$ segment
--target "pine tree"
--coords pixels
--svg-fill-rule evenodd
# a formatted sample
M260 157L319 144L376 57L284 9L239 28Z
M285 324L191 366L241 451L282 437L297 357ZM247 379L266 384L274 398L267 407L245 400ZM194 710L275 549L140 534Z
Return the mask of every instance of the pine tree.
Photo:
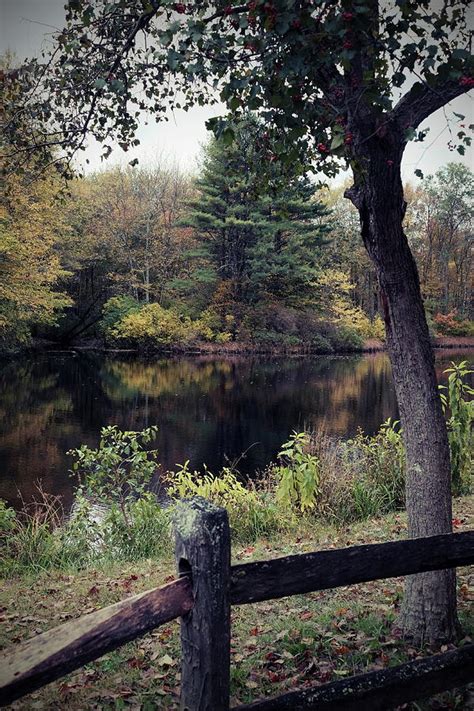
M265 129L250 115L236 127L234 140L229 145L224 138L211 140L206 148L201 173L196 185L200 196L190 204L185 224L195 229L200 246L191 254L196 260L191 282L199 282L208 302L232 314L237 324L246 308L270 299L292 307L307 306L318 272L319 249L329 228L323 223L328 211L314 199L316 188L306 176L301 176L276 162L272 163L272 152Z
M316 188L308 178L294 175L285 183L285 175L276 189L272 193L260 195L251 216L259 233L249 252L249 268L250 292L254 298L261 298L266 295L275 298L292 307L302 308L314 303L314 287L321 270L321 246L326 243L325 236L330 230L324 219L330 214L323 205L314 199Z

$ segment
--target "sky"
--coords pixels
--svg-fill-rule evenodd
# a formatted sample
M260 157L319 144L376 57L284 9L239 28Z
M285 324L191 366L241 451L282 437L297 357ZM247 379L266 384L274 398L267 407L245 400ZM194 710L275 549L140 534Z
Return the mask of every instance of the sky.
M115 163L126 163L137 157L142 165L154 161L158 155L174 161L186 172L195 172L202 145L209 136L204 123L209 117L225 113L224 107L215 106L210 107L197 107L187 112L177 111L169 115L167 122L156 123L152 117L143 117L137 137L141 140L140 146L125 153L118 146L106 162L101 161L99 147L92 143L81 157L90 159L89 166L83 165L86 171L96 170ZM38 55L40 51L51 46L51 32L63 26L65 0L0 0L0 54L9 49L20 59ZM432 116L426 125L430 126L427 140L421 144L410 143L405 152L403 167L403 179L415 181L414 171L417 167L427 174L432 173L449 161L464 162L474 171L474 149L469 150L463 158L456 152L450 151L447 146L450 137L445 115L442 109ZM466 116L466 123L474 123L474 92L454 100L448 109Z

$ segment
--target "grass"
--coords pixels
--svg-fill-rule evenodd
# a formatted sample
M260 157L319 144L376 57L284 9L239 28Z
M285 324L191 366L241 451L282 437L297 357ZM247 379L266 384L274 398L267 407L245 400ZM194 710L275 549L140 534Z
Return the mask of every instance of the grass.
M383 668L422 656L428 651L407 645L397 631L396 621L403 590L403 579L391 579L232 608L231 689L233 704L246 703L261 696L274 695L309 684L326 682L370 670ZM176 621L160 628L13 704L11 709L65 709L69 711L130 709L143 711L178 708L179 680L179 625ZM35 634L169 580L174 574L174 562L169 558L131 563L104 562L100 567L70 574L63 571L52 571L0 581L1 645L6 650ZM298 535L289 532L282 540L260 539L253 545L233 545L233 562L243 562L314 550L402 538L406 533L405 514L397 513L343 527L307 527ZM474 598L469 587L469 568L458 570L459 612L467 640L474 636L474 621L469 614ZM472 691L449 693L406 707L418 711L426 709L469 709L473 699ZM457 530L466 530L474 526L474 496L454 500Z

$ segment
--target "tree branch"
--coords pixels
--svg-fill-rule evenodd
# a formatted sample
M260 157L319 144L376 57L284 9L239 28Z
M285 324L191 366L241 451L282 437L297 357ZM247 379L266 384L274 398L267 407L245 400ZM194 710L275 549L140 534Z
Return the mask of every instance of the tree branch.
M417 82L399 101L391 112L391 119L399 125L402 129L406 129L410 127L416 128L427 118L433 113L447 104L458 96L468 92L472 87L468 83L464 84L458 81L448 80L435 87Z

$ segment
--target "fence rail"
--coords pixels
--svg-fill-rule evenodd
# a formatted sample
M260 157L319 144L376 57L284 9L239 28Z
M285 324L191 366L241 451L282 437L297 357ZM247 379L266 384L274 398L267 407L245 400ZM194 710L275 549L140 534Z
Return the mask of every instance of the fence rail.
M233 566L231 570L231 604L244 604L376 580L466 565L473 563L474 532L456 533L377 544L371 544L290 556L264 561L260 561Z
M385 711L405 703L438 693L465 684L474 679L474 643L456 650L407 663L391 668L359 675L350 678L303 690L291 692L278 697L257 701L248 705L237 707L234 711L297 711L305 709L317 709L317 711L359 711L366 709L373 711Z
M238 605L374 580L474 564L474 531L318 552L232 566L230 562L230 535L226 511L198 498L178 505L175 523L176 559L180 578L168 585L150 590L55 628L20 645L0 663L0 705L4 706L116 648L173 619L181 617L182 674L181 679L181 707L190 711L229 711L231 605ZM298 709L360 709L362 703L370 703L370 709L388 709L414 699L433 694L474 680L474 644L459 649L385 670L366 674L238 707L239 711L245 709L263 711Z
M64 624L35 637L20 645L0 663L0 704L5 705L61 677L87 663L94 660L155 628L189 612L193 605L192 585L190 579L183 578L167 585L147 591Z

